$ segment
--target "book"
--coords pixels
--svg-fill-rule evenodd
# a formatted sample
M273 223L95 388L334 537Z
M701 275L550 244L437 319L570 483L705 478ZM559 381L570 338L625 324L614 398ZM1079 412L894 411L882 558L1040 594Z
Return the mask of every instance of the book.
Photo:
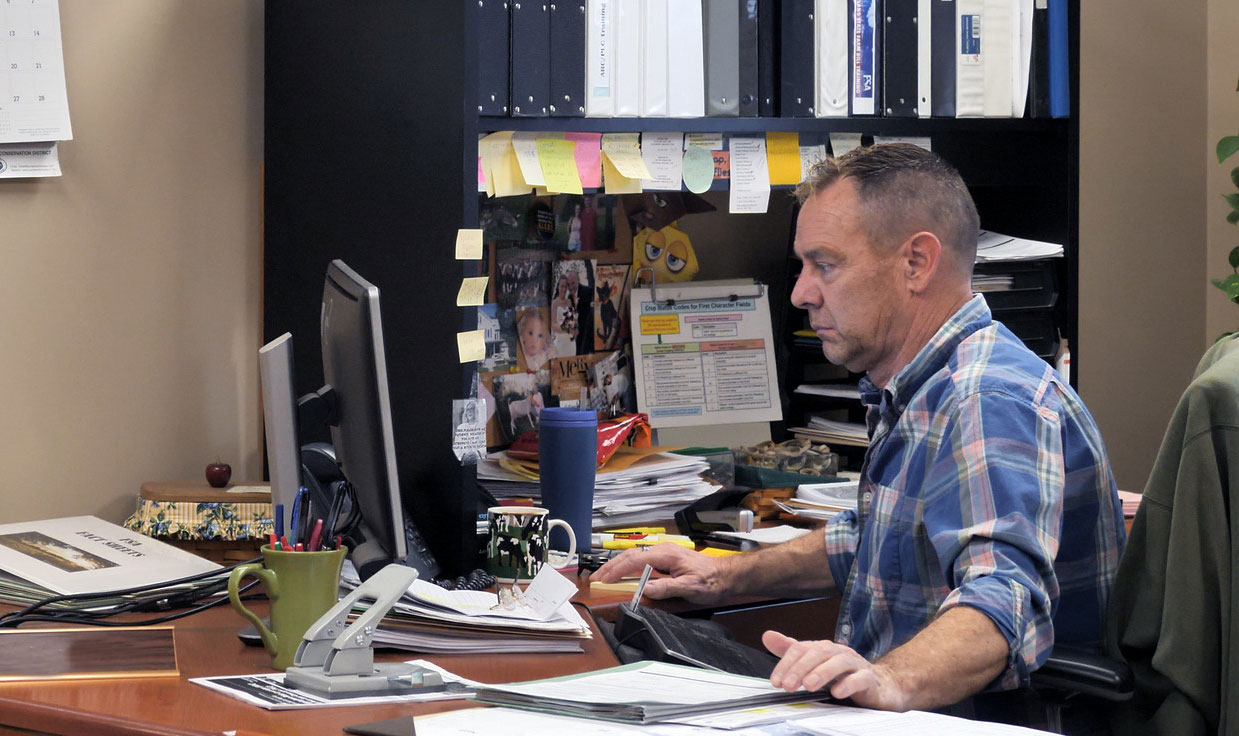
M789 692L773 687L768 680L660 662L643 661L637 663L569 676L477 688L475 699L480 702L588 718L645 724L662 722L685 716L772 704L816 701L830 699L827 693L803 691Z
M91 516L79 516L0 525L0 569L27 584L26 591L41 598L56 594L77 594L100 593L143 585L163 583L198 574L221 570L219 565L168 544ZM9 579L11 585L25 587Z

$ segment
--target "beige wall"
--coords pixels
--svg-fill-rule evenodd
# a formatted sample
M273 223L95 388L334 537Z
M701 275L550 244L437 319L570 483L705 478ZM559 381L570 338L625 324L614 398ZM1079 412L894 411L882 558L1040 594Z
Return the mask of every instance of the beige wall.
M1225 135L1239 135L1239 91L1235 90L1239 82L1239 3L1234 0L1208 0L1208 130L1205 153L1208 191L1206 208L1208 239L1206 270L1209 278L1222 278L1229 270L1227 255L1231 249L1239 245L1239 228L1224 221L1229 208L1221 195L1237 191L1230 178L1230 171L1239 165L1239 157L1232 157L1223 165L1218 165L1216 157L1216 142ZM1239 307L1227 300L1221 291L1209 286L1206 290L1207 318L1207 336L1211 339L1224 332L1239 330Z
M0 181L0 249L4 253L0 293L0 466L5 469L2 522L89 513L119 522L131 510L139 484L145 480L201 478L204 465L217 456L233 464L235 477L257 477L261 472L256 360L260 323L260 166L262 158L262 4L256 0L60 0L67 84L75 140L60 144L62 178Z
M1081 1L1080 210L1080 383L1082 396L1099 421L1121 488L1142 489L1173 406L1207 344L1205 324L1205 180L1201 163L1205 142L1206 85L1200 70L1205 66L1206 0L1165 3L1133 3L1120 0Z

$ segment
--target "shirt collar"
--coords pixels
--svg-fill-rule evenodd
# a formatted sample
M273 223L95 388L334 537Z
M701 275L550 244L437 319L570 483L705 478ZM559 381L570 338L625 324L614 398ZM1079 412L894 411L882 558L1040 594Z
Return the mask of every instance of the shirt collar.
M888 396L888 405L900 413L908 398L915 394L928 379L945 365L960 343L970 335L992 323L992 314L983 297L977 293L942 325L930 340L904 368L900 370L884 389L880 389L865 375L860 379L859 388L864 403L868 405L880 404L884 395Z

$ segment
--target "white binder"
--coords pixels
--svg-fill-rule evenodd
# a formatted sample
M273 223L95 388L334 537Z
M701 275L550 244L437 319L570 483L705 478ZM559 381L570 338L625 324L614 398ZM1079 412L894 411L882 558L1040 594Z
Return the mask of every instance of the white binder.
M820 117L844 117L848 116L849 74L851 67L849 57L849 23L848 0L815 0L815 116Z
M668 12L667 8L668 0L641 0L642 6L641 25L642 29L641 48L643 61L642 70L641 107L640 115L652 117L664 117L668 115Z
M701 0L668 0L668 90L669 114L673 117L703 117L705 113L704 78L704 60L702 14Z
M641 107L641 90L643 85L641 38L641 0L610 0L614 19L614 46L613 69L615 104L614 116L619 117L634 117L639 115Z
M613 54L613 42L612 38L613 20L611 16L612 0L588 0L587 13L586 61L587 65L586 117L612 117L615 113L614 95L612 90Z

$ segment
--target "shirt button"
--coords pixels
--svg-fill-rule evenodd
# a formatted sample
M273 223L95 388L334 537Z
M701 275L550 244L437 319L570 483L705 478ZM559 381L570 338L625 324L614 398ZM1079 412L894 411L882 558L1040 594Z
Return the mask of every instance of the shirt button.
M866 491L863 495L863 501L867 504L871 502L872 498L872 492Z
M841 625L840 630L841 634L846 637L850 636L851 630L851 626L848 622Z

